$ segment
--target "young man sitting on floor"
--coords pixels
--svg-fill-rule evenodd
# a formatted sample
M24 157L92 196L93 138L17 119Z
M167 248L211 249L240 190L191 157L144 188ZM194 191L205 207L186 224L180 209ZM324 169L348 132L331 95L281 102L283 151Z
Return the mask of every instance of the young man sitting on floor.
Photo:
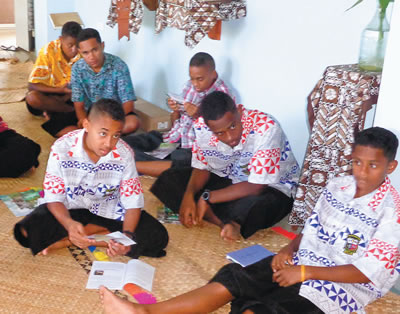
M353 153L353 175L334 178L325 188L318 201L301 234L276 255L244 268L237 264L229 264L223 267L207 285L167 301L152 305L137 305L121 299L102 286L100 293L106 313L204 313L211 312L231 301L231 313L365 313L365 307L372 302L384 296L395 283L399 275L400 246L400 197L387 176L395 170L398 162L394 160L399 141L394 134L377 126L363 131L356 135Z
M286 137L278 122L268 114L255 110L247 110L236 106L231 97L223 92L215 91L205 97L200 106L200 118L194 123L195 139L193 147L192 168L172 168L162 173L150 190L170 209L179 213L181 222L188 227L201 223L203 218L221 227L221 237L226 240L234 240L239 238L240 234L246 239L258 230L270 227L288 214L292 207L294 193L299 173L299 168Z
M80 129L89 109L93 103L102 98L113 99L121 103L126 116L126 121L121 134L127 134L136 131L140 125L140 121L134 111L134 102L136 98L130 75L129 69L125 62L118 57L104 52L104 45L97 30L88 28L81 31L77 39L77 43L82 59L75 63L72 69L71 87L72 89L72 100L74 103L77 119L76 124Z
M136 169L132 149L120 139L124 125L125 114L120 103L110 99L102 99L93 104L88 116L83 122L84 129L71 132L56 141L51 150L44 180L45 202L14 226L14 236L22 246L30 248L33 254L48 254L50 250L65 247L73 244L84 249L90 245L109 246L107 251L110 256L125 255L135 258L141 255L156 257L164 256L168 240L168 234L164 226L141 208L144 206L143 193ZM126 246L113 241L109 244L88 239L87 235L108 232L121 231L136 241L134 246Z
M71 90L69 85L71 77L71 68L74 63L79 60L80 56L77 49L77 37L82 28L77 22L68 22L63 25L60 38L49 43L40 50L33 69L29 78L29 91L26 96L26 102L28 110L35 115L45 115L49 120L42 125L43 129L55 137L59 137L77 128L70 125L75 122L75 116L73 104L71 101Z
M6 122L2 120L1 115L0 117L0 177L9 177L16 178L31 169L35 169L39 166L38 157L41 150L40 145L9 128Z
M171 98L168 99L168 105L173 111L171 115L171 120L173 125L170 131L162 136L157 136L152 131L150 134L129 136L123 139L134 148L136 156L138 172L154 176L158 176L164 171L170 168L172 165L181 167L186 166L190 166L191 160L191 154L194 138L193 123L198 118L199 106L204 97L214 91L221 91L227 93L234 99L232 94L229 89L217 73L214 59L210 54L203 52L199 52L192 57L189 64L189 73L190 79L185 85L180 96L183 100L183 104L179 104ZM145 154L137 147L146 139L149 144L154 143L156 147L162 142L171 143L180 142L180 148L171 154L171 161L160 160ZM141 162L150 160L154 162Z

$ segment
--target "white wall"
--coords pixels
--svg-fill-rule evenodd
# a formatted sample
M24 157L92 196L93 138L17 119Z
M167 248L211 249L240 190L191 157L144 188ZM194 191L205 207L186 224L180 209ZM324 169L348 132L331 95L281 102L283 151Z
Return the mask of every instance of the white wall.
M70 0L65 1L63 0L34 0L34 9L35 31L35 48L37 52L46 44L50 41L57 39L60 35L61 31L60 29L54 29L48 14L52 13L56 13L75 12L75 5L74 1Z
M139 96L164 107L165 93L169 91L179 92L183 83L188 79L188 63L192 55L199 51L206 51L214 56L220 76L236 91L237 99L249 108L256 108L271 113L280 121L288 136L298 161L302 162L308 139L308 133L306 117L306 98L328 65L353 63L357 63L360 34L373 15L375 6L374 1L369 1L348 12L344 11L354 2L347 0L314 0L300 1L296 0L280 1L248 0L248 17L237 21L224 22L222 26L222 41L215 41L205 38L193 50L184 46L184 32L174 29L165 29L159 36L154 33L155 13L146 9L142 28L138 35L131 34L131 41L124 38L118 42L117 27L113 29L105 25L111 0L74 0L74 8L80 15L86 27L93 27L99 29L106 46L106 51L116 54L128 63L136 90ZM68 1L53 1L59 3Z
M375 119L375 125L387 128L394 132L400 140L400 129L399 116L400 112L399 105L399 85L400 59L399 60L400 52L400 1L395 1L393 10L391 26L385 59L384 67L382 75L382 79L377 107ZM400 189L400 165L397 169L391 176L391 180L398 190ZM397 154L397 160L400 160L400 149ZM400 290L400 280L397 288Z

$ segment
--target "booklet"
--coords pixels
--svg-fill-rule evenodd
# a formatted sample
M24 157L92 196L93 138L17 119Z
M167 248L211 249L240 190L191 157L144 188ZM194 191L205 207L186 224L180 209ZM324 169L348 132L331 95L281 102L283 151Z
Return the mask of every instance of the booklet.
M102 285L112 290L122 290L125 284L129 283L133 283L151 292L155 269L154 267L143 262L137 259L131 259L127 264L118 262L107 262L93 261L91 269L86 287L86 289L98 289Z
M110 240L114 240L114 241L124 245L125 246L129 246L137 243L124 234L119 231L118 231L104 235L98 234L91 235L86 238L93 239L99 242L103 241L108 243Z
M33 211L35 207L43 203L43 189L41 188L31 187L24 191L4 195L0 195L0 200L4 202L6 206L10 209L13 214L18 217L27 215Z
M178 213L174 213L172 210L167 207L163 205L162 205L157 208L157 218L159 222L164 223L180 224L179 215Z
M245 267L255 263L267 257L275 254L267 249L260 245L255 245L235 251L231 252L226 255L226 258L234 262L239 264L243 267Z
M164 159L169 155L175 150L177 149L177 147L181 144L177 143L161 143L159 147L158 148L154 150L149 152L145 152L146 154L160 159Z
M176 102L178 106L180 111L185 111L184 106L185 100L181 95L169 92L168 94L167 92L168 97L175 101Z

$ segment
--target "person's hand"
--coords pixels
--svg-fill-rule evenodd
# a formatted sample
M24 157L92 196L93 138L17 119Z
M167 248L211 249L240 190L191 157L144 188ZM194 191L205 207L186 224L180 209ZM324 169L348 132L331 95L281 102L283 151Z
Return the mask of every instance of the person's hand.
M72 220L68 225L67 227L68 235L69 239L72 243L80 248L86 248L96 242L94 239L88 239L84 229L84 227L81 223Z
M274 272L278 271L287 267L293 265L293 251L290 247L289 245L288 245L283 248L274 256L272 261L271 263L271 267Z
M196 204L192 195L185 195L182 201L179 212L179 218L181 222L184 226L189 227L193 226L194 223L195 225L196 208Z
M109 244L108 242L107 255L108 255L112 257L117 256L121 256L125 255L130 251L131 247L129 246L124 246L124 245L113 240L110 240Z
M175 102L172 98L168 98L167 103L170 109L174 111L179 111L179 106L176 101Z
M206 201L201 197L200 197L197 203L197 209L195 219L194 218L195 224L201 225L205 214L210 207L209 203Z
M194 119L197 118L199 109L198 106L195 105L191 103L187 102L185 103L184 104L184 108L188 115Z
M62 90L64 94L68 94L69 96L70 97L72 93L72 90L68 87L68 83L67 83L62 86Z
M299 282L301 282L301 266L291 266L274 272L274 273L272 277L272 280L277 283L282 287L286 287L290 286Z

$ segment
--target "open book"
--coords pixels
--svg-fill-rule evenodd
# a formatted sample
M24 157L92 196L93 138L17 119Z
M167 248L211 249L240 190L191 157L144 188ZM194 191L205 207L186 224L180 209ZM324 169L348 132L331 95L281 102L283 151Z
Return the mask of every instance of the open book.
M155 269L155 268L137 259L131 259L127 264L118 262L106 262L94 261L91 270L86 287L86 289L97 289L102 285L112 290L122 290L124 285L128 283L133 283L151 292Z
M260 245L255 245L235 251L231 252L226 255L226 258L234 262L239 264L244 267L248 266L257 262L265 258L275 254L267 249Z

